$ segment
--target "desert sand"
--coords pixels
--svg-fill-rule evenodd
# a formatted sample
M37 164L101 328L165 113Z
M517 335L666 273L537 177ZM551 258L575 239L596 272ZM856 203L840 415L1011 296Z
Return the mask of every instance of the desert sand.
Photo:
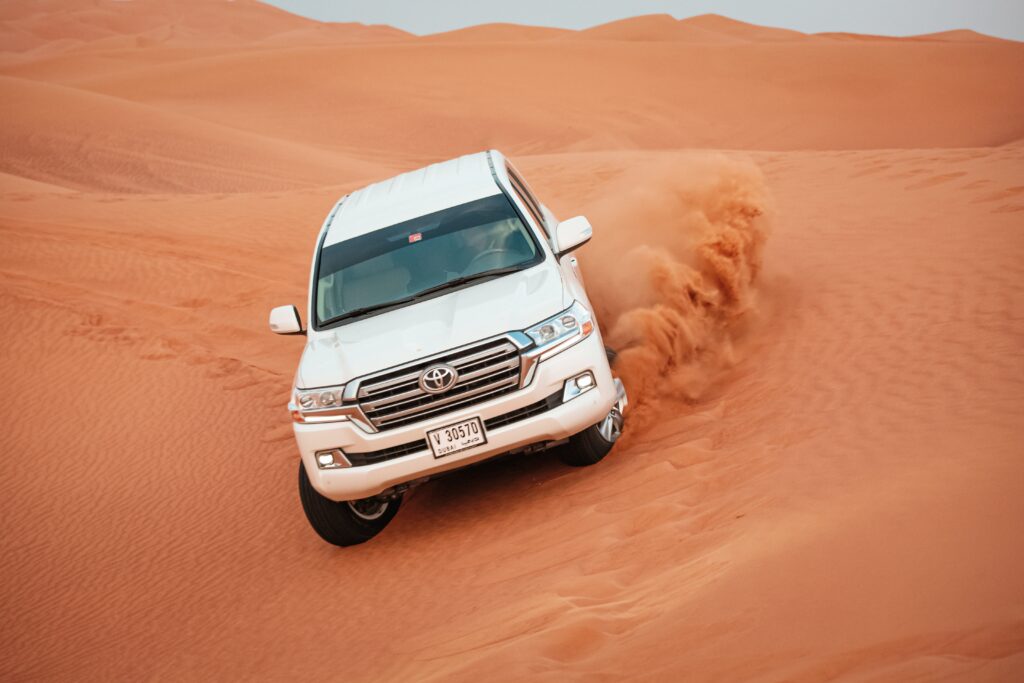
M1024 44L963 32L905 38L801 34L716 18L639 17L580 32L494 24L420 38L382 26L322 25L254 2L63 0L9 0L0 7L0 232L4 473L0 481L0 680L213 679L799 681L1024 681ZM304 302L313 240L327 210L347 190L424 164L492 146L510 155L558 216L589 215L597 235L579 256L603 327L623 352L617 366L631 387L633 406L624 440L598 467L571 471L546 454L495 461L418 488L382 536L343 551L320 542L301 515L295 483L297 455L285 406L302 340L270 335L265 318L272 305Z

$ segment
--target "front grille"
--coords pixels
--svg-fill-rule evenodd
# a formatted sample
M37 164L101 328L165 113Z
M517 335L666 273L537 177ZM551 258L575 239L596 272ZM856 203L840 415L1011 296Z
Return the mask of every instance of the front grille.
M362 382L356 397L364 414L377 429L384 430L409 424L482 402L514 391L519 387L520 359L518 348L508 339L500 338L459 350L412 366L380 374ZM428 365L446 363L457 369L459 375L458 380L452 388L442 394L429 394L419 387L419 375Z
M413 453L429 450L429 446L425 438L408 443L376 451L360 453L352 453L345 451L345 456L353 467L374 464L390 460ZM562 391L558 391L544 399L504 414L493 417L484 422L486 429L491 430L533 417L556 407L562 403Z
M489 419L485 421L485 427L489 430L505 426L538 415L554 408L562 403L562 390L559 391L539 401L510 412Z

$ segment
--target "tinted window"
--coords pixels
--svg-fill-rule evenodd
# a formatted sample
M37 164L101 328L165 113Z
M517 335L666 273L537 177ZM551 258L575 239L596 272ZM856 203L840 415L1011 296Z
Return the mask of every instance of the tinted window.
M543 254L506 195L498 194L364 234L321 249L317 271L316 314L319 325L361 309L395 302L462 277L521 265L525 267L543 259Z

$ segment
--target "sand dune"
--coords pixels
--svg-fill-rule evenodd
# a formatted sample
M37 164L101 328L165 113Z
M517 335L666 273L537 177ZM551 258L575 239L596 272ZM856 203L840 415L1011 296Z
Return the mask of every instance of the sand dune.
M491 23L442 32L425 36L423 40L429 42L447 42L458 41L481 42L519 42L571 37L575 32L565 29L537 26L528 26L509 23Z
M678 20L668 14L642 16L615 21L579 32L580 38L605 40L670 41L705 43L724 43L790 41L808 39L807 35L796 31L758 26L711 14Z
M54 82L235 128L349 154L360 149L386 150L425 161L451 152L467 152L500 142L511 153L618 148L847 149L994 145L1023 137L1024 92L1002 73L1024 71L1024 56L1015 42L775 40L775 32L711 16L682 21L656 15L599 27L620 35L638 23L661 29L679 27L713 33L724 42L705 43L664 39L593 41L571 32L565 39L511 40L514 35L532 35L538 30L525 27L481 27L481 39L434 38L364 43L350 40L310 45L299 31L293 44L273 45L250 41L242 50L229 41L220 46L105 49L10 61L0 73L26 79ZM309 107L309 91L318 92L318 107ZM350 33L376 35L373 26ZM405 107L415 107L418 116L409 119ZM501 82L500 93L483 83Z
M304 28L316 27L317 23L253 0L234 0L230 2L206 2L202 0L164 0L160 2L127 2L111 0L11 0L0 11L0 19L5 23L5 34L13 35L14 41L6 43L4 49L20 51L56 43L66 47L88 45L95 47L144 46L159 43L199 44L204 43L239 45Z
M371 165L335 156L311 146L307 148L151 107L52 84L0 77L0 87L5 93L4 104L0 106L5 125L0 136L4 151L0 167L6 173L75 189L126 191L178 191L209 192L298 187L329 177L365 177Z
M478 680L1019 680L1024 672L1023 462L1024 168L1024 46L961 34L905 39L792 35L721 18L640 18L577 33L491 25L420 39L381 27L321 26L257 3L17 2L0 5L0 261L5 475L0 481L0 678L7 680L213 679ZM285 405L302 342L265 331L268 307L303 300L315 232L337 196L362 184L437 159L492 145L509 152L558 216L590 215L597 237L579 254L604 329L620 344L635 406L624 441L600 466L573 472L543 454L491 463L418 488L384 535L347 552L326 546L307 528L294 489L296 455Z
M1019 110L1024 104L1024 92L1001 74L1003 69L1024 70L1024 55L1015 43L974 44L954 42L864 43L803 41L775 43L705 44L638 41L596 41L572 40L485 43L419 41L188 53L175 60L162 51L154 64L136 50L93 57L96 69L84 72L80 54L0 67L0 73L28 79L39 78L261 134L329 149L390 151L424 160L499 143L512 153L619 148L657 149L686 147L784 149L973 146L999 144L1024 136ZM318 106L310 108L307 97L315 90ZM418 115L410 119L405 108L414 107ZM484 84L501 82L500 92Z

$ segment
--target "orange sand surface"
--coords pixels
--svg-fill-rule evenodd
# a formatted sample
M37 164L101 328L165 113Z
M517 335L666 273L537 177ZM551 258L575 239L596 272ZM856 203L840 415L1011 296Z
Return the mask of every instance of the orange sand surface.
M9 0L0 5L0 256L4 467L0 485L0 679L603 680L1024 680L1024 44L960 32L900 39L773 30L717 17L639 17L579 32L493 24L421 38L382 26L322 25L254 2L65 0ZM559 217L587 213L597 232L580 257L603 327L623 351L618 365L634 400L625 438L599 466L573 471L544 454L495 461L415 489L390 527L366 545L341 551L320 541L301 515L295 481L297 455L285 406L302 341L266 331L269 307L304 300L314 238L326 212L342 193L406 169L490 146L510 154Z

